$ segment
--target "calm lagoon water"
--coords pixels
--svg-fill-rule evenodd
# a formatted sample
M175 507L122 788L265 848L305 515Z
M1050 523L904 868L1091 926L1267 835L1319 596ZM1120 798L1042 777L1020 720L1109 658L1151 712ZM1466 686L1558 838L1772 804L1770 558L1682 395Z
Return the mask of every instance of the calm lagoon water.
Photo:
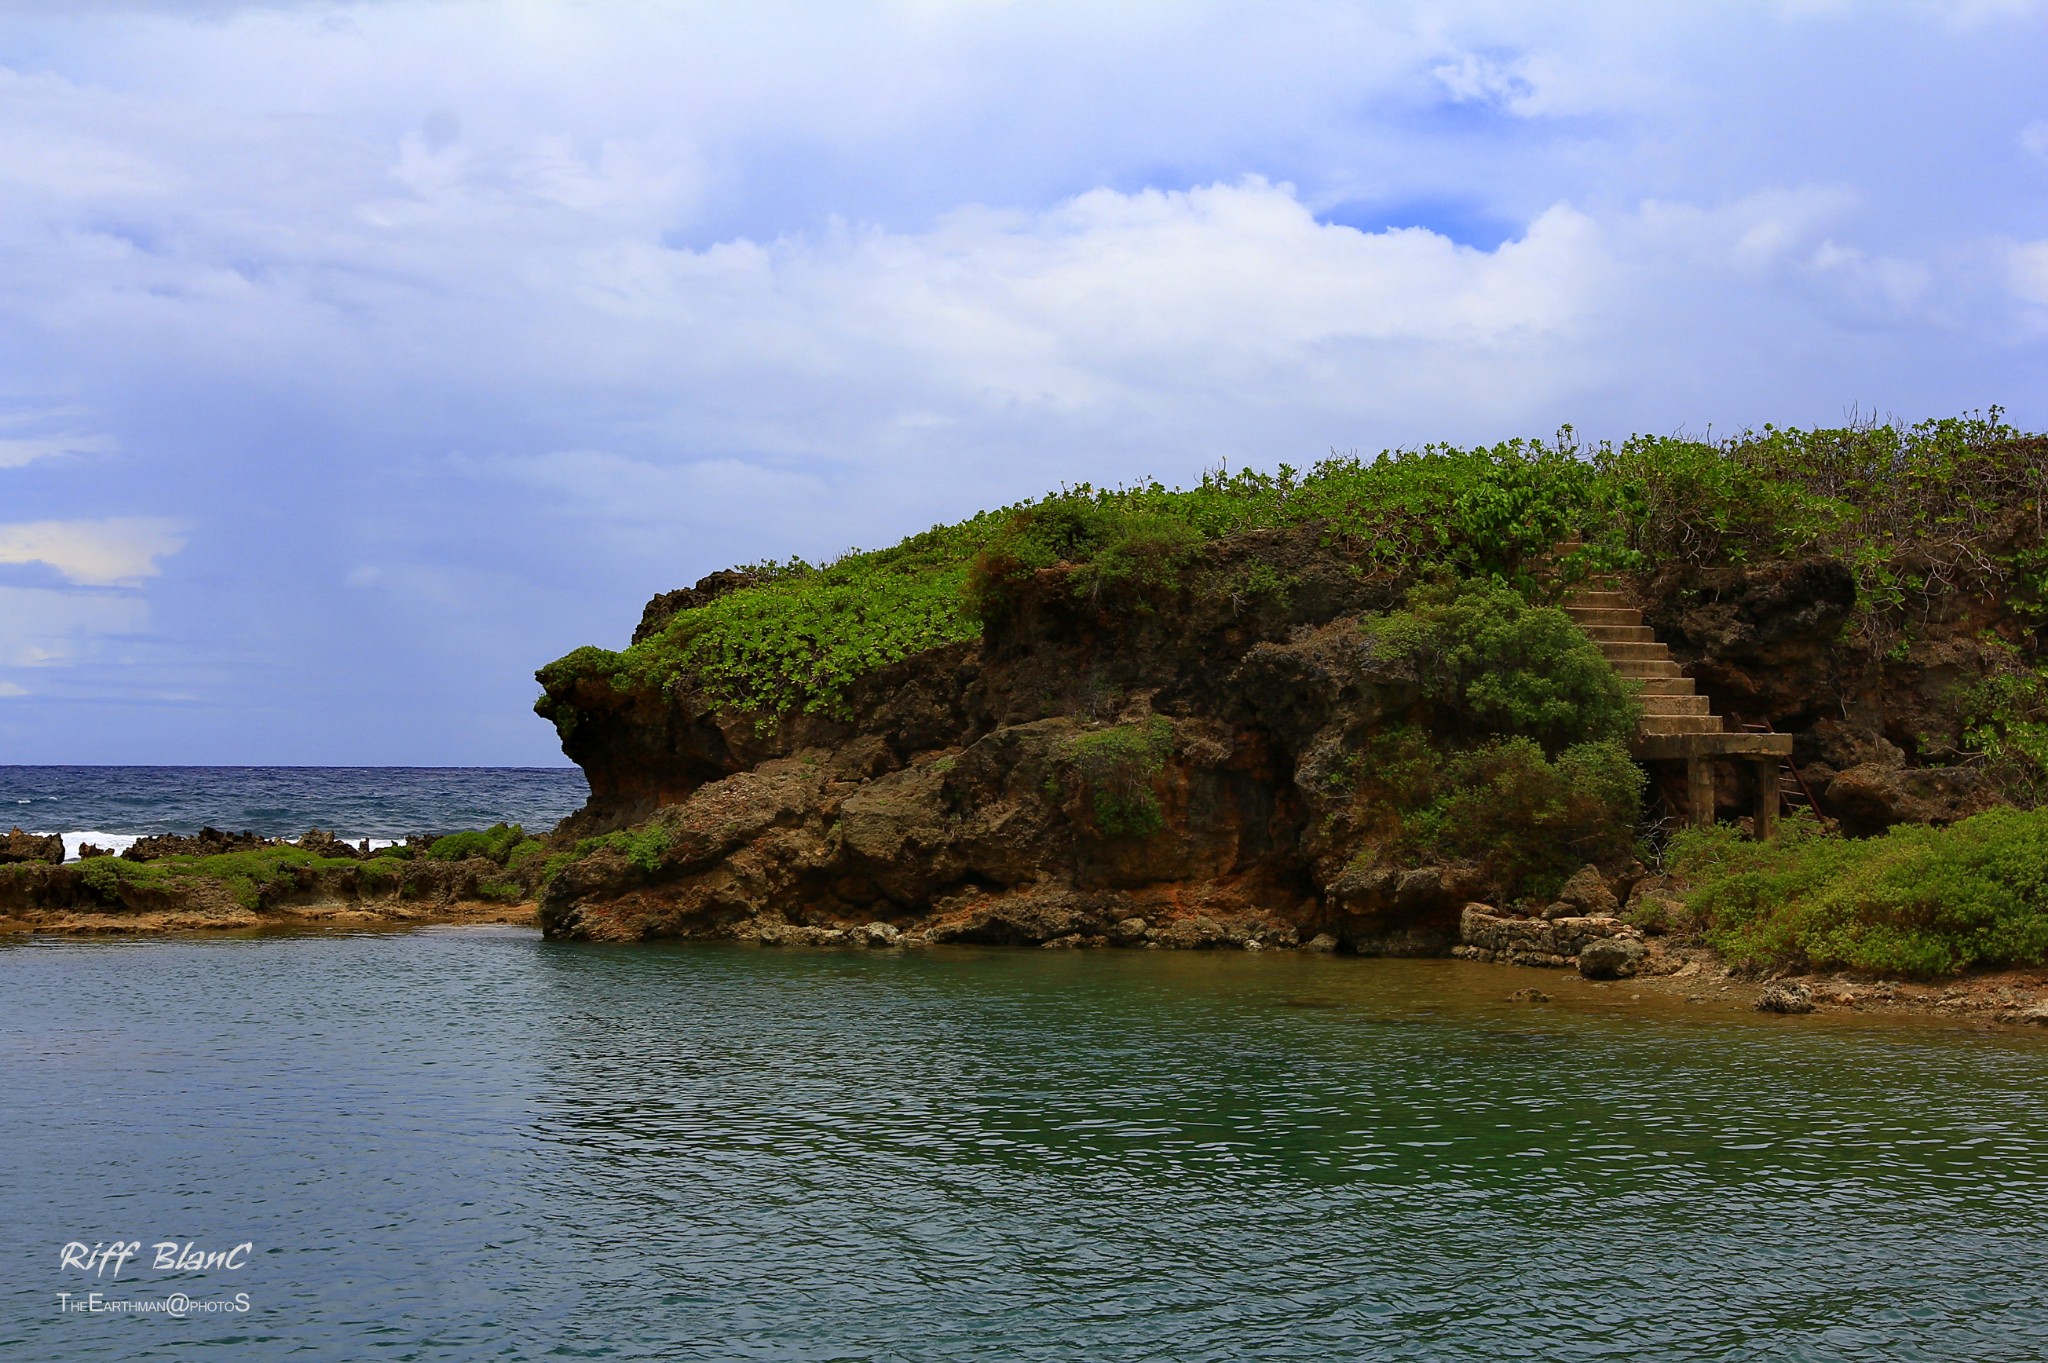
M0 1357L42 1360L390 1359L2037 1360L2048 1354L2048 1037L1925 1025L1766 1018L1466 963L1159 953L948 952L889 954L557 946L516 929L140 942L28 942L0 948L0 1215L10 1261L0 1288ZM59 1311L60 1291L113 1299L249 1299L247 1313L170 1317ZM147 1245L253 1246L245 1269L183 1274L152 1270ZM58 1266L63 1244L142 1240L118 1280ZM1533 980L1559 995L1550 1005L1509 1004L1504 994Z

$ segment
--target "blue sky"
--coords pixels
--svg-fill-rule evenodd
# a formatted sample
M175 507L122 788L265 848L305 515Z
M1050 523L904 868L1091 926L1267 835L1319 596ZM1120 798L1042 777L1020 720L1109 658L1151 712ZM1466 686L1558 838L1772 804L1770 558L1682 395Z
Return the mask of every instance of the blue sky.
M1068 481L1189 480L1211 465L1307 464L1328 451L1548 433L1565 421L1594 436L1838 421L1853 409L1915 419L2001 403L2020 425L2048 428L2048 8L2032 3L1515 4L1141 3L150 5L0 5L0 762L500 763L561 761L531 705L533 667L583 642L623 645L645 597L731 563L868 546Z

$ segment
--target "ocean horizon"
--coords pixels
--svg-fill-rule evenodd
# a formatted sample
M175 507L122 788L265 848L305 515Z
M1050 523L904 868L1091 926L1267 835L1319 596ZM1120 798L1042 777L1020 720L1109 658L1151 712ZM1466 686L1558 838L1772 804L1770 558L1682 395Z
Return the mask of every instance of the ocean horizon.
M78 765L0 765L0 819L38 836L60 835L71 859L85 842L119 852L143 836L193 833L205 827L293 839L315 827L351 842L370 841L374 845L508 822L543 834L584 802L589 787L577 767Z

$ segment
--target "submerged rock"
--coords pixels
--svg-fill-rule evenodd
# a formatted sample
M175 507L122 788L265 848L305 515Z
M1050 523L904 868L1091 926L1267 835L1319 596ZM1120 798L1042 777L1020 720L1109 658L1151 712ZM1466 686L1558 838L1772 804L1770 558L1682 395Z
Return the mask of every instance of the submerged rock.
M1755 1010L1780 1014L1801 1014L1814 1012L1815 1007L1810 990L1805 985L1792 981L1773 981L1767 984L1753 1005Z

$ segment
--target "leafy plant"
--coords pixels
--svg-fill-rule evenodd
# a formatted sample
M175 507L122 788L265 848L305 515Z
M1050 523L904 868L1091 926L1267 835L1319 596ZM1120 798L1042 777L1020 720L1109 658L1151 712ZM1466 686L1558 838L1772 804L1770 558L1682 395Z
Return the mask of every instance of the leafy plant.
M1580 446L1567 428L1551 441L1516 440L1470 450L1442 445L1325 460L1310 470L1212 472L1193 487L1072 488L921 533L892 548L814 565L797 560L747 568L755 583L678 614L658 633L622 652L580 648L537 674L547 692L538 705L568 741L582 720L577 689L696 690L711 702L753 712L764 724L785 713L847 714L852 688L863 676L928 648L972 639L1013 610L1038 573L1054 569L1070 593L1139 611L1174 589L1207 542L1254 528L1315 527L1336 557L1356 573L1407 581L1434 573L1500 581L1533 599L1589 572L1825 555L1848 565L1858 585L1854 637L1880 658L1900 643L1916 608L1958 588L1999 596L2033 619L2048 616L2048 551L2041 538L2048 497L2048 437L2020 433L1992 412L1901 427L1860 421L1839 428L1749 432L1721 441L1639 436L1618 445ZM1274 584L1255 574L1227 592L1267 592Z
M436 839L426 850L424 855L428 860L449 861L480 858L507 865L515 852L521 852L522 858L532 853L523 850L529 846L536 852L541 847L537 841L527 838L522 827L501 822L483 830L466 830Z
M1600 739L1625 740L1637 727L1641 713L1632 691L1604 657L1598 646L1559 609L1530 607L1518 592L1498 580L1439 580L1413 589L1406 610L1368 619L1363 626L1375 652L1414 664L1427 694L1450 727L1477 735L1527 735L1553 754L1570 745Z
M1573 745L1551 760L1533 739L1514 736L1451 755L1432 801L1406 818L1399 848L1422 860L1468 862L1479 867L1490 882L1511 897L1548 898L1580 865L1619 861L1629 854L1646 778L1621 744L1610 739Z
M1114 838L1145 838L1164 830L1164 818L1153 785L1173 747L1173 727L1168 720L1156 715L1141 723L1122 725L1076 736L1068 751L1090 794L1095 824L1104 835Z
M1727 828L1689 829L1673 837L1671 864L1692 883L1686 904L1709 925L1709 940L1735 963L1820 969L1847 967L1892 973L1942 975L1970 967L2031 966L2048 962L2048 810L1992 810L1945 828L1899 824L1880 837L1858 840L1830 836L1807 819L1789 820L1776 843L1748 842Z
M2016 664L2012 668L1961 688L1954 699L1964 718L1964 743L1986 764L1995 783L2017 803L2034 807L2048 802L2048 673Z

